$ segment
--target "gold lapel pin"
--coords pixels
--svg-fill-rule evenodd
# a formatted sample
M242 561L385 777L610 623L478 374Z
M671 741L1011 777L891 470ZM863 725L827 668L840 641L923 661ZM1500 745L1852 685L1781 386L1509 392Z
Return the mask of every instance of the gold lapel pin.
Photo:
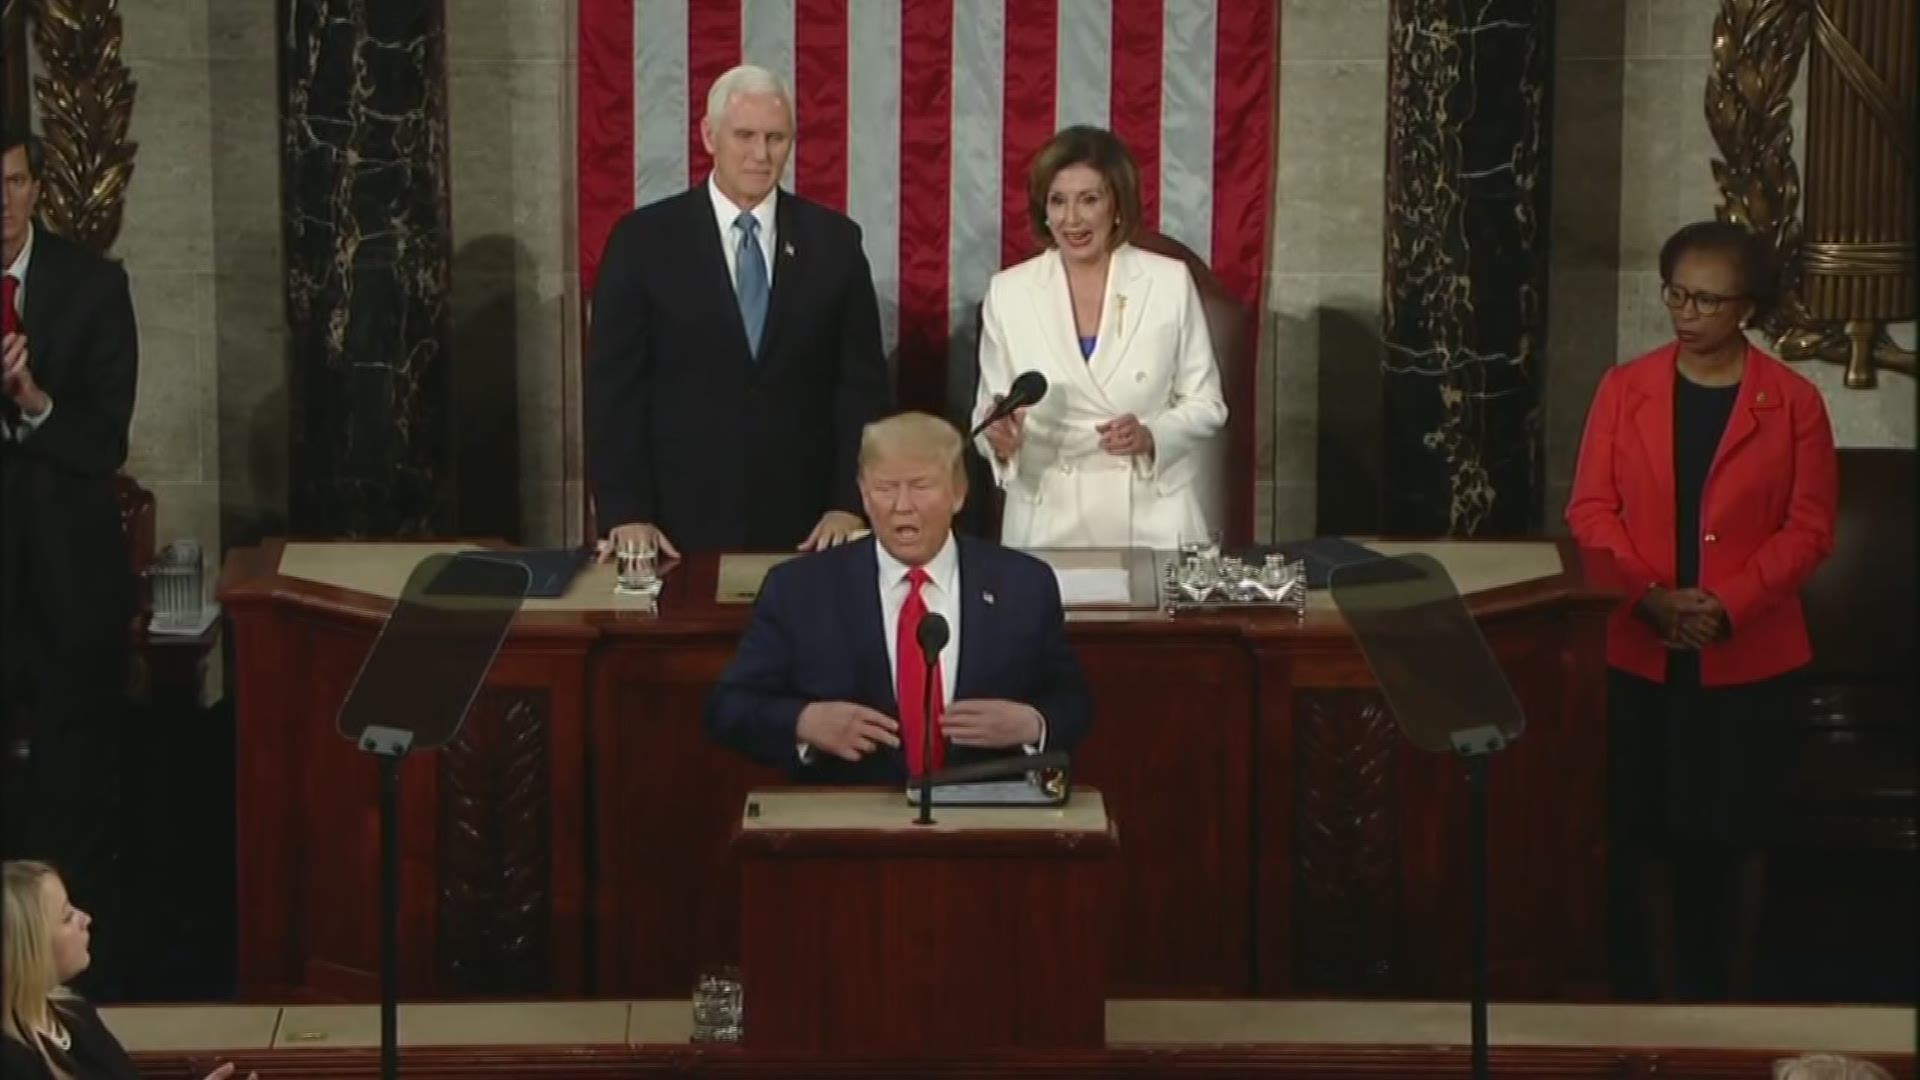
M990 591L983 591L982 596L983 602L988 605L993 605L995 602L995 595Z

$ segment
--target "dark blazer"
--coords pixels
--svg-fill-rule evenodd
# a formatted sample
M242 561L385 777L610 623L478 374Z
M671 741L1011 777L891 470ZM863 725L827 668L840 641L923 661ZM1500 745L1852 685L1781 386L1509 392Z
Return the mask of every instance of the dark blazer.
M881 347L877 302L858 227L844 216L782 191L777 195L773 285L760 356L751 354L706 182L684 193L633 211L620 220L608 240L593 297L584 404L588 466L599 533L632 521L657 524L680 550L793 549L830 508L860 514L856 479L858 442L864 425L890 411L892 395Z
M1799 589L1832 549L1838 497L1837 458L1829 419L1817 387L1779 361L1749 346L1742 382L1702 493L1699 587L1717 597L1726 609L1732 633L1700 650L1701 679L1708 687L1754 682L1798 668L1812 658ZM1631 611L1651 584L1674 587L1677 562L1673 424L1677 344L1670 344L1606 372L1590 410L1565 518L1581 546L1604 551L1623 575L1627 600L1609 620L1608 664L1655 682L1665 682L1667 654L1655 631Z
M140 1073L123 1047L105 1025L92 1005L80 1000L68 1000L54 1005L71 1038L71 1049L63 1052L56 1047L48 1046L52 1060L67 1076L95 1080L139 1080ZM0 1074L10 1080L54 1080L55 1075L47 1068L47 1059L35 1048L8 1036L0 1040Z
M739 649L709 698L705 723L712 738L763 764L787 769L801 783L903 783L907 776L902 752L884 748L854 764L821 752L800 764L795 733L800 710L814 701L848 701L899 717L884 634L875 539L868 538L781 564L767 575ZM954 700L1003 698L1032 705L1045 717L1048 750L1072 751L1092 727L1092 702L1079 662L1066 638L1062 605L1054 572L1038 558L959 535L960 646ZM1017 752L951 747L945 759L949 767Z
M124 642L133 599L113 478L126 459L137 372L138 341L127 276L118 264L36 226L26 278L23 319L34 379L53 401L53 413L21 443L0 438L0 472L4 481L4 524L0 524L0 543L4 543L5 603L10 627L23 618L33 623L37 648L67 657Z

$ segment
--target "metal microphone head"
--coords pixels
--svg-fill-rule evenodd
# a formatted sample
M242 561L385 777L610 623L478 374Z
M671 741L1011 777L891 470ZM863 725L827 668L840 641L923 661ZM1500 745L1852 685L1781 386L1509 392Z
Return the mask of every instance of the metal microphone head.
M950 634L948 623L942 615L934 612L928 612L921 618L916 631L916 638L924 657L930 659L938 655L948 642Z
M1048 390L1048 382L1044 375L1037 371L1029 370L1019 375L1010 386L1006 399L1007 404L1016 407L1028 407L1043 399Z

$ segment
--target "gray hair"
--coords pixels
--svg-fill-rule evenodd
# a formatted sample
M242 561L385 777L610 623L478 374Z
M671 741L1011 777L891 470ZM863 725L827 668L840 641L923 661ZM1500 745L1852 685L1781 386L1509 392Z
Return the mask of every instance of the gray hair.
M727 105L734 96L741 95L769 94L777 96L786 104L791 115L793 108L793 99L780 78L767 69L751 64L742 64L726 71L716 79L709 91L707 102L706 121L711 126L717 126L723 118Z

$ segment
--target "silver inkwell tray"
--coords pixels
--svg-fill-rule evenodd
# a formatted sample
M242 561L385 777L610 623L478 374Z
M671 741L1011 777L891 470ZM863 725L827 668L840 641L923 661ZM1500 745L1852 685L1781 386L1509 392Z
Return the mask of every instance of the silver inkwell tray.
M1163 607L1167 612L1267 610L1289 612L1296 617L1304 617L1308 587L1305 562L1276 551L1254 563L1234 554L1224 554L1215 544L1188 545L1167 557L1162 574Z

